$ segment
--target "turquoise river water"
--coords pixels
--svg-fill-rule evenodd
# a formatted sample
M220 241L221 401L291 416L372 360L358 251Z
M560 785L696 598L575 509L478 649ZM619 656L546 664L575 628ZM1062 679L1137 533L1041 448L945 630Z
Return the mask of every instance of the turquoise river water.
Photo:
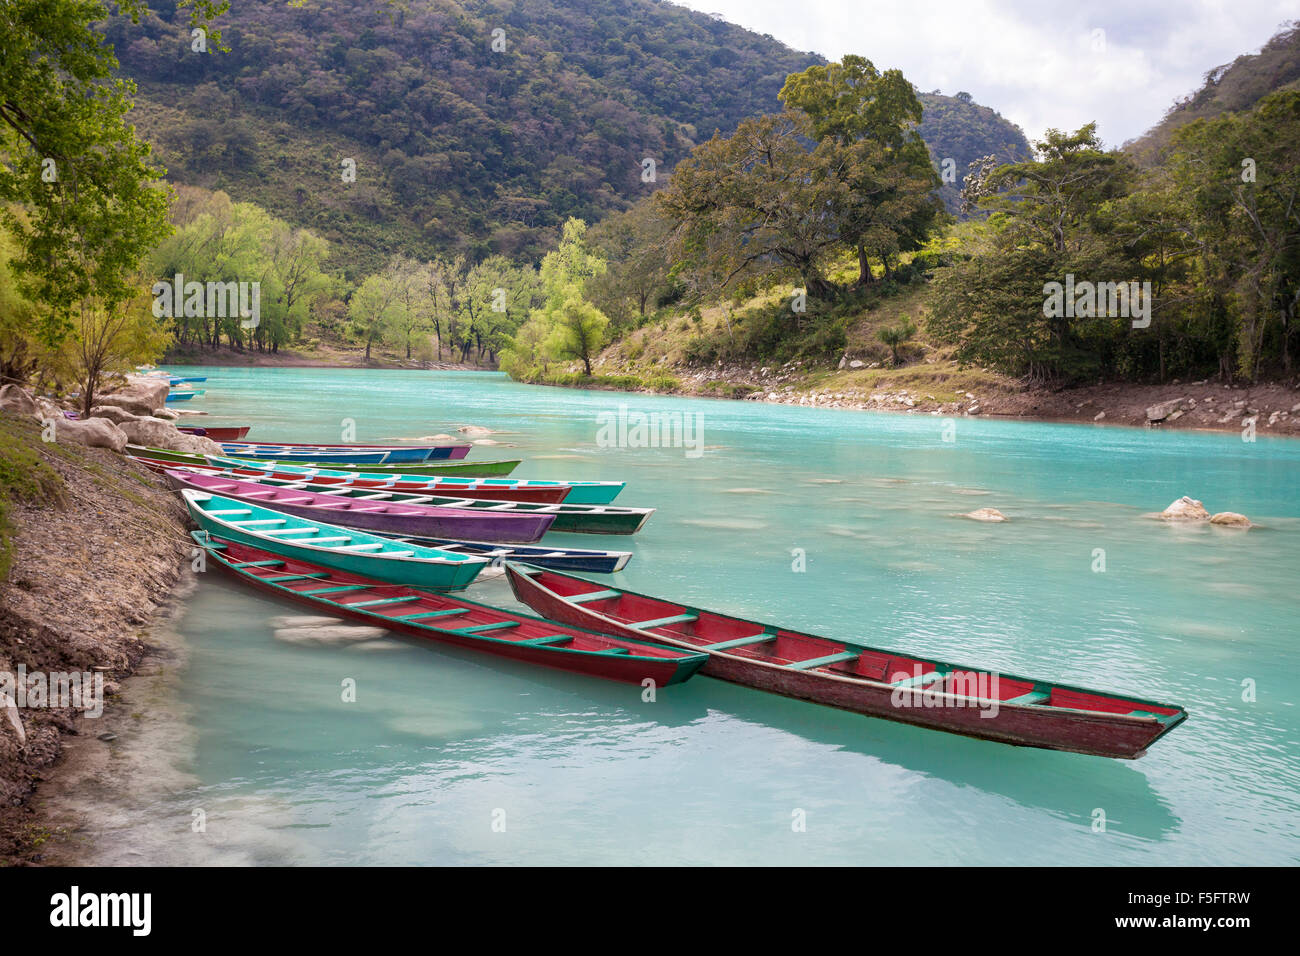
M1300 442L1242 436L883 414L522 386L491 373L188 368L182 374L208 374L207 394L186 406L211 412L210 421L252 423L254 440L340 441L348 419L359 442L420 438L474 423L497 431L474 457L524 457L517 477L627 479L620 503L659 509L637 537L553 535L547 541L635 551L621 579L629 588L808 630L984 667L1183 704L1191 718L1134 762L1003 746L858 716L699 678L643 701L640 687L602 682L396 638L328 646L293 641L280 618L313 612L258 596L216 572L201 574L174 635L181 663L168 677L171 722L137 751L133 785L97 807L101 862L399 864L1279 864L1300 861ZM702 455L684 449L599 447L597 414L631 410L690 413L702 431ZM1254 530L1175 526L1144 517L1184 494L1254 519ZM498 576L473 586L468 596L517 608ZM1012 520L994 525L957 517L977 507L998 507ZM345 678L356 681L357 701L342 701Z

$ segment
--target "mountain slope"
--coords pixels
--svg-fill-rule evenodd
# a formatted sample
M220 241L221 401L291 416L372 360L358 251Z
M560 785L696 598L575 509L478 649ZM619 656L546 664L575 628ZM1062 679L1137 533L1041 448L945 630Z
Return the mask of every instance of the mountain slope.
M220 21L229 52L193 53L186 13L165 2L139 27L117 17L106 29L126 72L141 86L135 119L176 181L227 191L342 244L350 276L363 275L397 249L419 256L457 250L477 259L491 252L534 259L553 240L558 224L571 215L594 221L644 196L656 184L643 180L646 159L654 160L656 179L716 130L728 132L743 118L780 109L777 94L787 76L822 59L703 14L651 0L239 0ZM1000 150L1016 130L1000 118L973 123L972 107L948 97L930 97L932 108L954 115L929 124L936 157L955 156L961 176L970 157ZM343 181L345 159L356 160L356 182Z
M1146 165L1159 162L1178 129L1198 119L1249 109L1270 92L1288 89L1300 89L1300 19L1286 24L1256 53L1240 55L1230 64L1219 66L1205 73L1205 82L1199 90L1173 105L1157 125L1137 139L1125 144L1125 149Z

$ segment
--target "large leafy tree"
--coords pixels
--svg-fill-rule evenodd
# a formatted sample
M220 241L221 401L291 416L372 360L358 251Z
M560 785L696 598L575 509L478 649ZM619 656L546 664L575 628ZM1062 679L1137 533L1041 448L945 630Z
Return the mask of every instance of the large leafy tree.
M981 240L970 249L970 259L951 268L938 280L928 326L933 333L958 345L958 359L988 364L1036 383L1074 379L1098 372L1126 321L1118 317L1050 315L1044 305L1046 283L1063 281L1068 273L1090 281L1126 281L1141 277L1139 268L1109 234L1111 204L1126 195L1131 181L1129 164L1116 154L1102 151L1092 123L1070 134L1050 129L1031 160L992 168L985 182L972 183L971 194L986 196L982 203L994 211Z
M592 359L606 341L609 318L586 298L587 285L607 271L607 263L587 241L587 225L582 220L570 219L564 225L559 245L544 257L539 270L537 296L541 304L531 311L528 319L510 339L501 366L515 377L530 377L547 368L552 361L574 359L581 361L587 375L592 375Z
M786 113L745 120L730 137L716 135L675 168L670 184L654 196L661 214L674 224L673 249L676 258L706 279L698 285L724 288L740 277L750 276L772 281L793 277L815 298L830 299L836 291L825 277L825 266L841 245L834 210L847 202L848 187L844 174L845 159L828 140L809 151L803 140L811 131L808 119L800 114Z
M125 118L136 86L114 75L118 60L93 25L109 17L107 6L97 0L7 0L0 12L0 168L0 213L20 248L11 266L25 295L40 308L38 335L45 343L58 343L73 330L73 313L90 299L110 314L133 295L138 262L167 232L167 193L157 184L162 172L149 162L149 145L139 140ZM225 3L195 0L192 9L194 22L206 22L225 10ZM121 0L118 11L136 21L148 10L142 0ZM220 45L220 31L211 31L211 42Z
M897 68L881 72L867 58L848 54L841 62L814 66L788 77L779 95L786 107L808 116L813 138L841 154L836 165L848 187L836 209L838 237L857 251L860 286L872 282L871 258L879 258L888 274L892 256L919 247L941 216L942 204L935 192L941 185L916 126L922 119L922 105L912 85Z

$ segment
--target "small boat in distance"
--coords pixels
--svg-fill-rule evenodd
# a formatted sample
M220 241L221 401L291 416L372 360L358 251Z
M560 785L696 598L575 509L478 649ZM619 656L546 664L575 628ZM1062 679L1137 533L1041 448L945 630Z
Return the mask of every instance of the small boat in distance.
M251 429L250 425L237 426L177 425L178 430L184 433L208 438L216 442L231 441L236 441L245 437Z
M700 673L766 691L886 719L1009 744L1128 759L1140 758L1149 746L1188 717L1183 708L1142 699L1010 675L791 630L670 602L554 571L506 563L507 578L518 600L549 619L625 637L661 641L673 647L709 653L710 659Z
M560 625L536 617L502 610L458 597L387 584L352 573L338 573L308 561L287 557L200 530L193 533L194 540L217 565L259 590L315 608L322 613L380 627L404 635L460 646L511 659L581 674L637 684L650 680L660 687L688 680L707 659L706 655L674 649L655 642L630 640Z
M489 563L488 559L408 545L353 529L312 522L293 515L185 488L181 493L189 512L200 528L224 539L239 542L286 557L304 560L339 571L355 572L376 580L425 588L458 589L467 586Z

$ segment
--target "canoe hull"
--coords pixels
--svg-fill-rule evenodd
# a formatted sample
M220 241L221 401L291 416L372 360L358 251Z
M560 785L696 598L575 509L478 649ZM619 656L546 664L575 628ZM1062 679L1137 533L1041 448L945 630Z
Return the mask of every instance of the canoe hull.
M168 470L163 475L174 490L190 489L284 512L302 518L394 537L459 538L505 543L530 544L539 541L550 528L553 520L549 515L505 515L488 512L437 506L401 509L420 514L399 514L326 508L306 503L296 504L252 494L252 488L228 488L206 476ZM295 496L273 486L265 487L290 498ZM238 482L239 485L257 486L255 482Z
M195 504L193 490L182 493L192 518L201 529L213 535L287 558L291 558L334 570L361 575L373 580L413 587L446 590L462 589L470 584L487 563L450 560L446 562L399 560L381 553L345 552L317 547L308 547L286 538L271 541L233 525L215 520ZM365 532L319 523L320 530L348 532L365 537ZM223 501L219 496L210 496L215 504ZM256 509L262 509L262 505L251 505ZM208 498L205 491L199 497Z
M1148 746L1174 726L1153 718L998 703L997 708L974 706L970 700L952 694L900 691L887 684L845 679L828 674L802 671L717 650L700 671L704 675L764 691L884 719L1007 744L1134 760L1144 754ZM697 644L674 639L658 630L645 631L630 627L553 594L508 564L507 577L517 599L547 619L629 638L657 640L682 649L701 650Z
M632 556L631 552L598 550L500 545L480 540L461 540L438 538L404 538L399 539L435 548L453 547L465 553L476 554L506 561L519 561L547 569L577 573L616 573L624 568Z
M344 470L336 474L321 473L320 463L292 467L278 460L246 461L224 456L206 456L209 466L232 470L250 477L266 474L283 481L308 481L313 484L390 490L404 493L452 496L483 500L553 504L563 502L571 486L566 484L519 487L484 485L469 487L443 480L436 476L423 480L417 475L384 475Z
M420 465L367 465L368 469L398 477L407 473L417 471L435 477L502 477L510 474L521 464L522 460L503 460L499 461L459 461L427 462ZM205 456L143 446L127 445L126 453L148 461L171 462L189 467L212 468ZM319 463L277 459L278 463L298 467L319 467ZM202 426L194 426L180 430L196 433ZM253 462L261 468L263 463Z
M252 548L242 549L237 541L229 555L213 554L216 564L254 589L275 597L290 600L330 615L372 626L379 626L402 635L488 653L503 658L584 675L639 685L649 678L659 687L680 683L695 674L704 661L702 655L655 658L624 653L564 651L551 647L491 639L440 628L424 627L376 609L349 608L346 601L302 593L299 589L266 581L256 574L232 566L231 557L254 561L265 558L267 552ZM500 620L517 620L531 626L546 625L541 630L554 633L555 625L525 616L477 604ZM370 593L386 597L415 594L411 588L386 587L380 582L370 581L376 590ZM311 573L315 566L308 562L287 562L278 571L288 574ZM654 644L638 641L632 648L646 654L659 652ZM335 579L343 584L368 582L363 576L348 575ZM195 535L201 546L208 547L213 541L199 533ZM587 638L603 639L604 635L591 635Z

